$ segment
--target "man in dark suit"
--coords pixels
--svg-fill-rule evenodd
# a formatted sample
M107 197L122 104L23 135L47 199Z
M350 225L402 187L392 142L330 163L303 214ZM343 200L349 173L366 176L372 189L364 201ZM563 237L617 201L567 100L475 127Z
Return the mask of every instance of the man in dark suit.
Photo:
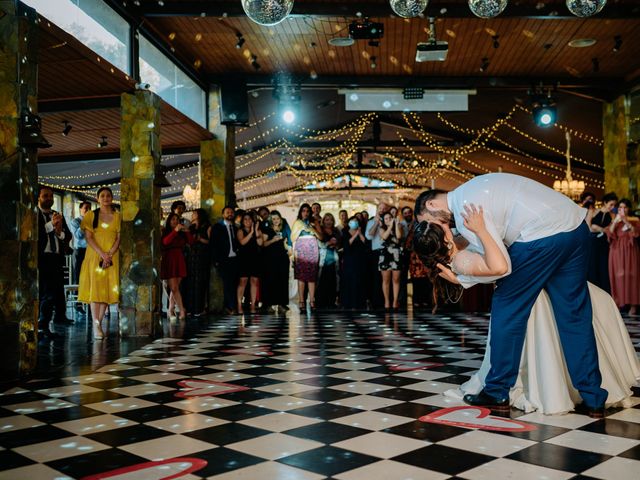
M236 237L235 227L233 223L234 217L234 209L230 206L225 206L222 211L222 219L213 226L212 231L212 258L223 282L224 300L224 309L226 313L234 313L236 306L236 292L238 281L238 274L237 259L238 243Z
M62 215L52 210L53 202L53 190L49 187L40 187L38 199L38 235L39 305L39 316L38 325L40 337L49 339L61 337L49 328L51 320L59 324L71 324L74 322L66 318L66 304L64 292L64 271L65 257L72 236Z

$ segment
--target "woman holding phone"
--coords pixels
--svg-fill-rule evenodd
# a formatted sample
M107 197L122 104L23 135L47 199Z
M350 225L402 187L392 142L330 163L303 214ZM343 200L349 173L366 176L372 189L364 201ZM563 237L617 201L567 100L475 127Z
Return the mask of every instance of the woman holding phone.
M640 302L640 248L636 240L640 235L640 223L637 217L629 217L629 212L631 208L631 200L623 199L619 201L617 214L611 224L606 230L610 242L609 259L609 273L611 285L611 294L619 308L629 305L628 315L637 315Z

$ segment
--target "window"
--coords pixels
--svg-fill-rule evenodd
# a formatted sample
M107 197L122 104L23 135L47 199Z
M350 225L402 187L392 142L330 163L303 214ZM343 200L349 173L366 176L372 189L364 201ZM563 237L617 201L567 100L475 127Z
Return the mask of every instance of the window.
M41 15L79 40L92 50L122 71L131 74L129 70L129 53L130 35L129 24L101 0L21 0L27 5L35 9Z
M179 68L166 56L141 34L139 40L140 62L140 76L142 83L148 83L152 90L168 103L202 126L206 128L206 109L205 92L183 71Z

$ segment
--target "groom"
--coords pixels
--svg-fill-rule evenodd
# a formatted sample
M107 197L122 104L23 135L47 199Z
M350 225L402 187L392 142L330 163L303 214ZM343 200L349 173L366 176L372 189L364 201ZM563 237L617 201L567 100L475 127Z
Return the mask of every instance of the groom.
M473 204L484 207L485 224L500 247L506 246L512 272L498 278L492 301L490 347L491 368L486 378L484 389L478 395L465 395L464 400L467 404L501 410L509 410L509 392L517 377L528 320L534 303L543 288L547 291L551 301L567 365L573 384L584 400L580 409L593 418L603 418L607 392L602 387L592 321L592 309L587 283L587 268L589 241L589 229L585 222L586 211L565 196L535 181L511 174L496 173L479 176L463 184L449 193L438 190L425 191L417 198L415 208L417 220L449 225L455 221L455 227L476 251L483 252L482 245L473 232L465 228L462 216L464 205ZM470 278L447 271L446 279L468 287L472 283Z

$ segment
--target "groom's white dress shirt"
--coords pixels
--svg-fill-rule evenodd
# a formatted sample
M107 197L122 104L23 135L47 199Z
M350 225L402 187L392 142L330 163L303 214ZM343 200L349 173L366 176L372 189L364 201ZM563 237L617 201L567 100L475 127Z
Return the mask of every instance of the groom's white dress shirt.
M488 230L503 251L509 264L508 272L504 275L484 279L489 282L511 274L511 264L506 248L517 242L529 242L557 234L574 230L584 221L587 211L562 194L531 179L506 173L494 173L476 177L447 194L448 207L454 216L458 232L469 241L471 250L483 253L482 245L477 236L466 228L462 216L465 203L483 207L485 222ZM477 279L461 275L457 277L465 288L477 283Z

